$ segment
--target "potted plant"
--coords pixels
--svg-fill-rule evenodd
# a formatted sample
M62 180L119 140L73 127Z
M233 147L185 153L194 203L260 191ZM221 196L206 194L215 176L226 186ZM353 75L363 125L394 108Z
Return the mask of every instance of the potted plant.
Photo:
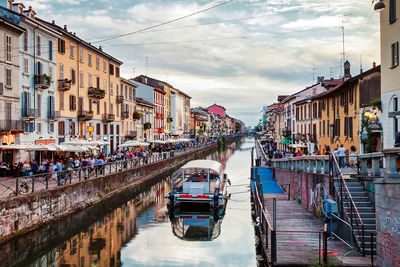
M144 130L146 130L151 129L152 125L150 122L146 122L145 124L144 122Z
M133 114L133 119L136 120L140 120L142 117L142 113L138 112L139 111L134 111Z

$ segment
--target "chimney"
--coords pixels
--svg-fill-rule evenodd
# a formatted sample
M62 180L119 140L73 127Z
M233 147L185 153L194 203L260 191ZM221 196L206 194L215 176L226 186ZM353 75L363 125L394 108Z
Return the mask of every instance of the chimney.
M363 72L363 69L361 67L360 69L360 74L364 73Z
M55 24L55 20L52 20L52 24L54 25Z
M99 50L102 51L102 46L99 46Z
M377 67L376 66L376 62L373 62L373 68Z
M64 25L64 30L68 31L67 30L67 25Z

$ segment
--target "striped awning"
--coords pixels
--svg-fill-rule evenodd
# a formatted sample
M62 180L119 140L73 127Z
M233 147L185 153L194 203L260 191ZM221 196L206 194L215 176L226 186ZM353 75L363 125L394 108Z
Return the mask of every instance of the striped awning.
M292 143L294 140L290 138L285 138L283 139L278 143L288 145Z

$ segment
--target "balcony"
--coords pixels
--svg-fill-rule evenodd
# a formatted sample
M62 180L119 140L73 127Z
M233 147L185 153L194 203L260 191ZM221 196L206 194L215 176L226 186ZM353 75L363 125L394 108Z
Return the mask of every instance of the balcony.
M59 120L61 118L60 111L56 111L52 110L54 111L49 111L48 114L48 119L51 120Z
M121 113L121 119L129 119L129 112L127 111L125 111Z
M0 120L0 133L15 132L23 132L23 122L19 120Z
M72 82L71 80L65 79L59 79L58 82L58 90L62 91L66 91L70 90Z
M103 122L113 122L115 119L115 114L107 113L109 114L104 114L103 117Z
M93 111L84 111L80 110L79 112L78 110L78 120L81 121L89 121L89 120L93 119Z
M118 95L116 100L118 104L119 103L123 103L124 99L124 96L120 95Z
M127 131L127 134L124 136L129 139L130 138L136 138L137 136L137 131Z
M34 78L35 88L40 89L48 89L50 87L51 83L51 77L45 74L41 74L43 75L35 75Z
M99 89L100 88L89 87L88 92L88 96L91 97L101 99L105 97L105 90Z
M28 120L33 120L39 117L40 117L39 114L39 110L37 109L23 109L22 116L23 119Z

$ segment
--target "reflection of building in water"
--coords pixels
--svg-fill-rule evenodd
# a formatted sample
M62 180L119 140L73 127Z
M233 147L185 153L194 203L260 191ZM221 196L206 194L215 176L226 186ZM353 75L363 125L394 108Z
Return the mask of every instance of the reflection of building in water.
M139 194L136 198L125 203L104 217L98 220L87 229L82 229L82 232L65 241L60 245L33 262L31 266L74 266L78 267L95 266L121 266L121 248L132 239L138 233L137 229L136 218L150 205L154 204L154 221L159 221L166 219L165 211L162 212L165 206L164 193L169 191L169 183L165 182L161 182L152 187L149 191Z

